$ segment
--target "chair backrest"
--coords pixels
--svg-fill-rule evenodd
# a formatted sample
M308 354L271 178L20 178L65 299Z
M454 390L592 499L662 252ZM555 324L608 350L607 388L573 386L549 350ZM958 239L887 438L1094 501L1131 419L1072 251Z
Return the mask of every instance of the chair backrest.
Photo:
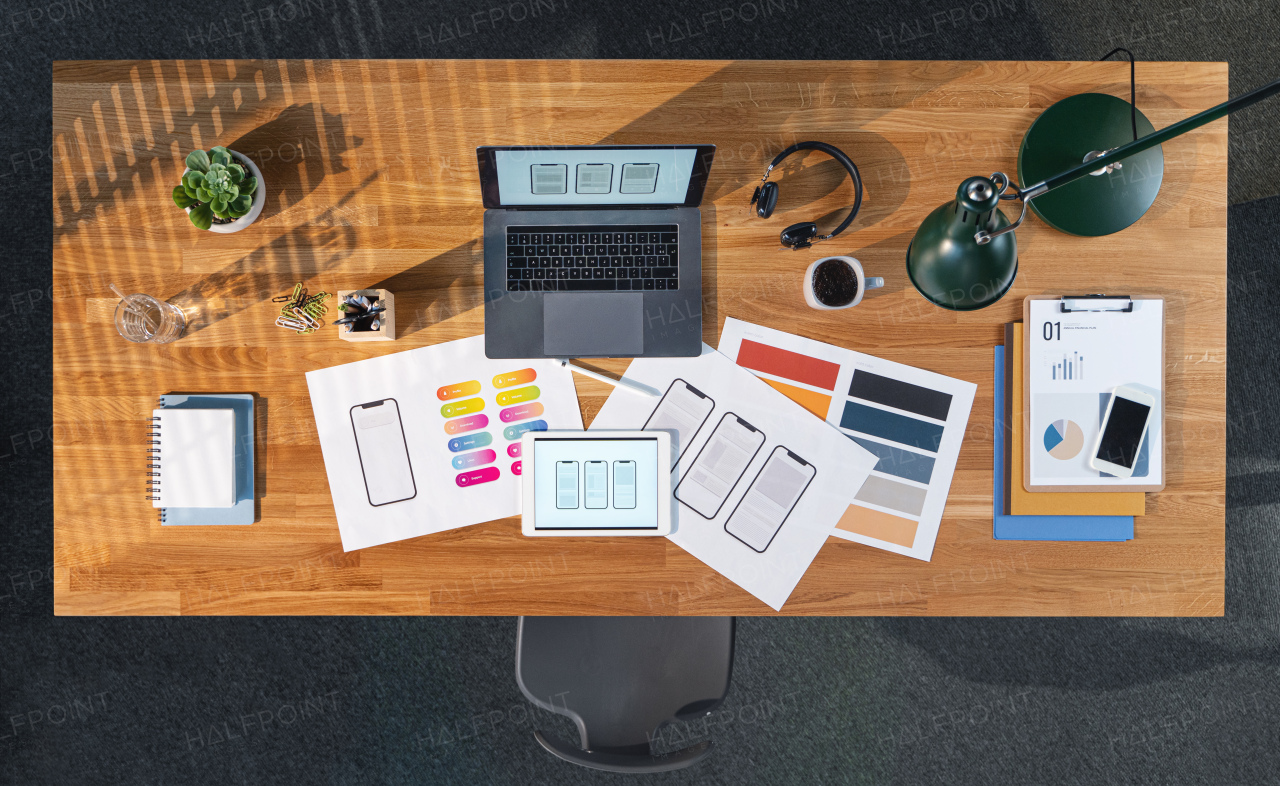
M723 617L521 617L519 624L516 663L517 681L524 695L538 707L573 719L579 731L581 750L540 732L535 735L544 748L563 759L584 766L619 772L654 772L688 767L710 752L709 741L667 755L650 755L650 740L662 724L705 717L720 705L728 690L732 668L735 619Z

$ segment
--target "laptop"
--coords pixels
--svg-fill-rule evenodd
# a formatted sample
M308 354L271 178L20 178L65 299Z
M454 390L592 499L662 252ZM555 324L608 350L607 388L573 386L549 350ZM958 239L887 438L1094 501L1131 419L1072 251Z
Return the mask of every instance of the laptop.
M485 146L477 149L484 217L485 348L488 358L693 357L700 354L702 341L701 203L715 149L713 145L661 146Z

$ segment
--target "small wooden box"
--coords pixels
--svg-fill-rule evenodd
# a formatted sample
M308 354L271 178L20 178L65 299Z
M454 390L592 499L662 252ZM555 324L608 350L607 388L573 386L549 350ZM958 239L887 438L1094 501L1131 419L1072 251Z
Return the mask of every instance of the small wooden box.
M377 299L374 305L385 305L386 310L380 314L381 320L380 329L376 331L368 330L359 330L347 331L345 325L338 325L339 337L345 340L358 342L375 341L395 341L395 316L394 297L389 291L378 289L366 289L364 290L341 290L337 292L338 304L342 304L347 296L359 297L364 296ZM339 310L338 314L346 314Z

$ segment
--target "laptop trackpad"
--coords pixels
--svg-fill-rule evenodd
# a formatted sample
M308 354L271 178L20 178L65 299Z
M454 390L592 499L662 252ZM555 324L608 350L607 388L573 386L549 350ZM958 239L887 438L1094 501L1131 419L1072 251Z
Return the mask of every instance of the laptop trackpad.
M549 293L544 296L543 310L544 352L552 357L583 357L638 356L644 352L643 307L644 293L602 293Z

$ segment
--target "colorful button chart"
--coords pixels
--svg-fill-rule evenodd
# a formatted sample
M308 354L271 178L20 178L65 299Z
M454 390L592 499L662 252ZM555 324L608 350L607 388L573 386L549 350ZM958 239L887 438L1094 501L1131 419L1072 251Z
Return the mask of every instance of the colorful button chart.
M540 389L536 386L528 386L521 388L502 392L497 394L496 399L497 403L501 406L505 406L516 403L532 401L538 398L540 394Z
M438 389L437 394L438 398L443 401L474 395L480 392L481 386L478 381L473 380L451 385L443 386Z
M487 416L482 414L459 418L460 419L449 421L444 424L445 431L449 434L457 434L484 428L488 425L489 420Z
M522 453L522 442L514 442L507 447L507 452L510 457L517 458L521 457Z
M543 420L535 420L507 427L504 431L504 437L509 441L519 440L525 432L534 431L543 431L548 430L548 424Z
M497 480L500 476L500 470L495 467L487 467L480 469L461 473L456 476L455 482L460 487L467 487Z
M463 470L492 463L496 460L497 456L496 452L490 449L485 449L455 457L452 461L454 469Z
M535 370L530 368L520 370L496 375L493 379L493 386L500 389L529 383L535 380L537 375Z
M444 417L451 418L457 416L479 412L484 409L485 401L481 398L472 398L464 400L446 404L441 407L441 412Z
M522 461L515 461L511 466L511 470L513 474L518 475L522 474Z
M538 402L531 402L533 403L519 405L502 410L500 414L500 419L504 422L508 423L520 420L537 417L543 414L544 410L544 406Z
M1045 448L1049 455L1059 460L1069 460L1074 458L1080 453L1084 443L1084 436L1081 427L1073 421L1061 419L1051 423L1044 433L1043 442Z
M492 435L487 432L481 432L451 439L448 444L449 450L455 453L485 447L491 444L492 440Z

